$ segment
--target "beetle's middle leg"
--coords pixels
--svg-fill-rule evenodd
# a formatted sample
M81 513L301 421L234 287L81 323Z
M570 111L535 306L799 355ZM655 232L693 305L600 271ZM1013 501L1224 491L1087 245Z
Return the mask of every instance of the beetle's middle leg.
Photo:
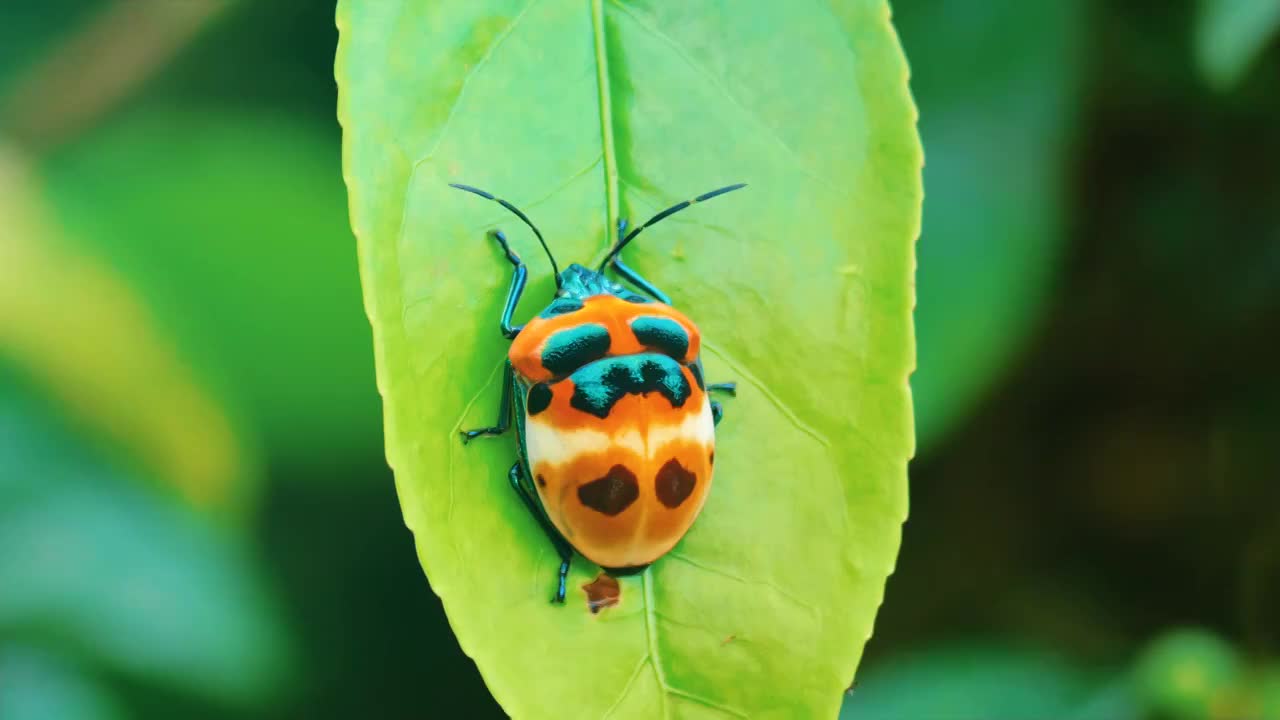
M460 432L464 444L477 437L485 435L500 435L505 433L510 427L513 412L513 401L514 381L513 368L509 360L504 363L503 378L503 386L500 401L498 415L495 425Z
M707 386L708 392L722 392L730 396L736 396L736 382L728 382L724 383L714 383ZM724 410L722 402L712 400L710 404L714 424L718 425L723 416Z

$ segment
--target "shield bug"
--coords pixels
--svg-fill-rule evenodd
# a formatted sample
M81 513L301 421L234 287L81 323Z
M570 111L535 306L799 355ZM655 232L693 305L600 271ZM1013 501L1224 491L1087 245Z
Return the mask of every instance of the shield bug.
M555 272L556 292L549 305L523 326L512 326L512 317L527 283L528 269L499 229L491 233L515 271L500 319L501 333L510 340L496 425L462 432L463 441L507 432L514 420L519 446L518 457L507 474L511 487L550 539L560 558L554 602L565 600L567 575L574 550L614 574L638 573L670 550L688 531L702 508L710 488L715 456L715 428L723 414L722 404L709 398L712 390L734 394L734 383L709 384L704 381L698 328L663 292L623 262L619 253L643 230L690 206L746 186L742 183L720 188L669 207L626 234L626 221L619 222L617 240L595 270L574 263L561 272L540 231L522 211L501 198L464 184L450 186L499 203L525 223L536 235ZM634 290L605 277L609 268Z

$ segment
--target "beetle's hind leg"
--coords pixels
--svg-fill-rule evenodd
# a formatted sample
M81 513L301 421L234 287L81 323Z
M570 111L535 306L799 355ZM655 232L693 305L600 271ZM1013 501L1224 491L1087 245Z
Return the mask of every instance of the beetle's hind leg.
M497 420L494 426L462 431L461 434L464 444L477 437L484 435L500 435L506 432L510 426L512 414L514 383L513 368L508 360L504 365L503 387Z
M551 602L564 604L567 592L566 585L573 552L572 548L550 521L534 496L535 491L525 482L525 476L520 462L516 461L509 470L509 482L528 510L539 523L561 559L557 577L557 590Z

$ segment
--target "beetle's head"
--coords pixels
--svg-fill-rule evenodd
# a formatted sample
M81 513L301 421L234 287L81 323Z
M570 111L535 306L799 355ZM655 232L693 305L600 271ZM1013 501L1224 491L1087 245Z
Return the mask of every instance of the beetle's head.
M649 302L647 298L632 291L606 277L602 272L585 267L574 262L559 274L556 297L568 297L579 299L606 294L614 295L630 302L639 303Z

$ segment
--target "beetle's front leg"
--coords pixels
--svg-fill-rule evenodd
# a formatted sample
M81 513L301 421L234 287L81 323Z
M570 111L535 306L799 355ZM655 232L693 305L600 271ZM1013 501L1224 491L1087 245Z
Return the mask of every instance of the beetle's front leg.
M527 282L527 268L519 257L511 248L504 233L500 230L493 230L492 235L503 250L507 260L515 267L510 288L500 321L501 332L508 340L513 338L524 328L511 326L511 319Z
M514 379L512 364L508 361L504 363L503 380L503 386L497 421L494 426L462 431L461 435L464 444L477 437L484 435L500 435L506 432L510 426L512 415Z
M619 275L637 288L664 304L671 305L671 299L653 284L628 266L624 264L620 257L615 257L612 262L612 266ZM627 222L624 218L618 221L618 231L619 241L623 237Z

